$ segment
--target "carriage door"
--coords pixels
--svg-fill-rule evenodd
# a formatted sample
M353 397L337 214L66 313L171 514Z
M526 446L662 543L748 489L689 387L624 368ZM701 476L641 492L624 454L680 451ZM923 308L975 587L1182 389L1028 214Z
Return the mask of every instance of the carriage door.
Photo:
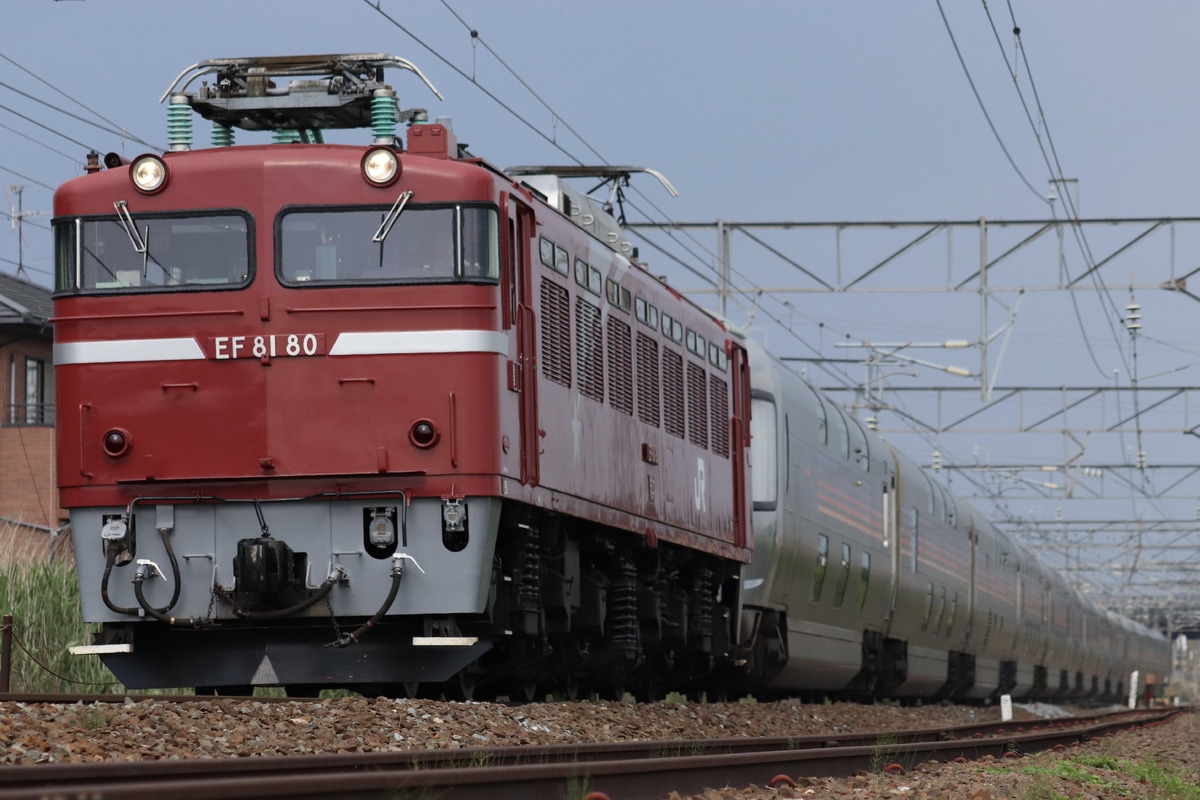
M903 528L900 493L896 483L900 472L900 462L894 449L887 445L887 455L880 460L883 466L882 491L883 545L887 557L890 579L884 622L884 632L890 632L890 624L897 607L901 569L902 534Z
M535 225L532 209L512 195L507 195L507 211L508 241L509 307L513 309L517 343L517 358L514 369L510 373L510 388L519 393L521 483L537 485L540 477L539 460L540 443L537 405L536 322L534 313L530 271L530 244Z

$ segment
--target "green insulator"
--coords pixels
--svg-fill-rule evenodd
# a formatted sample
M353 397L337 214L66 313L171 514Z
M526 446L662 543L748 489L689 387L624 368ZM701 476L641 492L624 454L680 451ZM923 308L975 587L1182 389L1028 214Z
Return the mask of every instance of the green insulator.
M234 145L234 131L230 127L218 124L214 124L211 133L211 144L215 147L228 147Z
M324 144L325 140L321 129L311 129L312 138L313 142L317 144Z
M371 100L372 128L375 143L388 144L395 142L395 131L398 117L396 100L394 92L384 89L378 89Z
M180 94L171 96L168 108L168 137L169 151L181 151L190 150L192 143L192 121L190 101L187 95Z
M290 129L276 129L273 133L273 142L281 144L300 142L300 135L298 131Z

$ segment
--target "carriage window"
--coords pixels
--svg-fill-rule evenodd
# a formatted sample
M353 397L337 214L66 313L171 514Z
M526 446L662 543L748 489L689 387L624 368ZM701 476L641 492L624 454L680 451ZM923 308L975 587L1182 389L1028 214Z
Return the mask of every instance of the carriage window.
M497 280L499 273L499 229L495 209L467 207L427 208L408 206L395 218L390 230L382 228L389 209L350 209L283 212L277 224L277 272L286 284L384 282L435 282L459 280Z
M934 585L930 581L927 585L923 616L921 626L921 631L926 631L929 624L932 612L934 597Z
M919 515L916 506L911 506L903 509L902 513L903 515L902 528L907 528L911 533L911 547L909 555L911 572L916 573L918 569L920 545L919 524Z
M838 575L832 604L834 608L842 608L849 577L851 560L851 548L849 544L842 544L840 571Z
M820 598L827 569L828 555L828 539L826 535L822 534L818 534L818 543L816 559L814 567L814 574L810 598L811 602L818 602Z
M252 258L249 217L234 213L176 216L131 214L123 221L115 214L105 218L64 221L56 225L56 290L61 291L127 291L196 289L243 285L250 279Z
M814 412L813 417L816 423L817 442L823 445L827 443L827 420L825 408L818 394L814 388L807 383L802 383L803 386L808 389L815 404L813 408Z
M863 611L869 585L870 571L870 554L866 552L862 552L860 560L860 580L856 602L856 611L860 613Z
M753 487L753 506L755 510L771 510L775 508L777 497L777 433L776 406L773 399L769 395L751 397L751 456L754 469L751 472Z
M849 458L849 436L844 415L836 404L831 404L834 413L831 416L831 421L836 433L836 437L838 444L838 450L844 458Z

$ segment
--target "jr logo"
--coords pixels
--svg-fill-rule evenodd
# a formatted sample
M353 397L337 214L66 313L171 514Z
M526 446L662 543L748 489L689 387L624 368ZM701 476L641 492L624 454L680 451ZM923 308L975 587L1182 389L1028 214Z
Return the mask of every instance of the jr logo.
M697 458L697 468L696 475L694 479L694 499L696 510L706 513L706 469L704 460L701 458Z

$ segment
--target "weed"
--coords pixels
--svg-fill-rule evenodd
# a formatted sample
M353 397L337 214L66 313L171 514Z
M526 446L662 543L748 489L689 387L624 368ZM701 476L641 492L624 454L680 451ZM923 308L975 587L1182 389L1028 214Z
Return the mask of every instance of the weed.
M1029 782L1020 796L1022 800L1067 800L1053 789L1054 780L1067 780L1083 786L1089 786L1101 789L1119 787L1120 783L1100 771L1109 771L1138 782L1147 788L1139 791L1138 797L1177 800L1200 800L1200 785L1187 779L1185 768L1173 762L1160 763L1154 760L1134 762L1112 756L1085 754L1055 762L1047 766L1025 764L1014 768L989 768L989 772L1005 772L1014 771L1029 778Z
M79 723L86 731L94 731L108 726L111 720L106 708L102 709L95 706L90 706L79 717Z
M1138 780L1143 780L1161 790L1164 797L1177 798L1181 800L1200 800L1200 785L1186 779L1186 771L1180 764L1173 762L1162 764L1152 760L1147 762L1122 764L1122 768L1128 770L1130 776Z
M900 739L895 734L880 734L875 741L870 759L870 771L875 774L881 774L894 760L897 753L896 749L900 743Z
M1072 800L1056 790L1048 776L1042 775L1034 775L1020 796L1021 800Z
M590 777L587 775L572 776L567 779L566 789L564 797L564 800L584 800L589 793Z

